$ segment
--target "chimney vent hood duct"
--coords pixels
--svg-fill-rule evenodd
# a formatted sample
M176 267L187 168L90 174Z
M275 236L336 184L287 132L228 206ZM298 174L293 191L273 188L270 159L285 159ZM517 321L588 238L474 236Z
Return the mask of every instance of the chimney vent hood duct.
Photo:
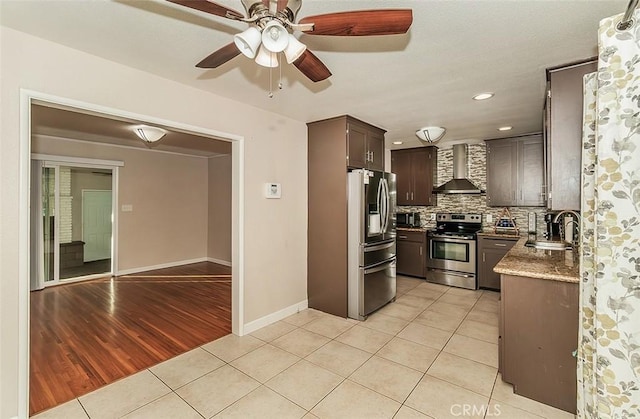
M433 192L439 194L480 194L486 192L476 187L472 182L468 180L468 149L467 144L458 144L453 146L453 179L438 187L434 188Z

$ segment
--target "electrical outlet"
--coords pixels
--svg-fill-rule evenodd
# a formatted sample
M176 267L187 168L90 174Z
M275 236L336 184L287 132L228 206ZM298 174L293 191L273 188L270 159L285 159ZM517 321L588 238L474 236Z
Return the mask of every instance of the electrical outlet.
M493 222L493 218L492 214L486 214L486 219L487 223L491 223Z
M431 213L430 215L430 219L431 221L435 221L436 219L436 215L435 213Z

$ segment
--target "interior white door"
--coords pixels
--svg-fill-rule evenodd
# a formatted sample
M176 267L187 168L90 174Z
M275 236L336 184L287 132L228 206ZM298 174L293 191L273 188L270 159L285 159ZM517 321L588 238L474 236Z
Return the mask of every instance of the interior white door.
M104 191L84 190L82 196L82 223L84 247L84 262L87 262L111 258L112 226L112 191Z

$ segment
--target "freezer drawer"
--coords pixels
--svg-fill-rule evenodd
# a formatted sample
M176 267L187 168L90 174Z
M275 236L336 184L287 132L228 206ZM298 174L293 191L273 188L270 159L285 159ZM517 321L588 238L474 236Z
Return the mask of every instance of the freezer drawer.
M376 265L382 262L390 260L396 256L396 243L394 238L386 241L372 244L362 245L359 260L359 266L362 267Z
M365 320L368 315L396 298L396 260L393 258L378 264L367 267L359 267L357 271L352 271L353 275L349 275L348 317L359 320Z

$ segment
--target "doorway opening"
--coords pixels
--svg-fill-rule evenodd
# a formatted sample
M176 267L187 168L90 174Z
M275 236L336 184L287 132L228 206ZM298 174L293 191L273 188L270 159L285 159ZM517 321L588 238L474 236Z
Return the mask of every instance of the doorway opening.
M229 161L229 171L228 181L230 185L229 192L230 197L229 202L230 210L229 217L230 221L229 226L232 233L228 235L230 244L230 253L228 258L216 260L215 256L208 255L197 259L206 259L207 269L211 263L229 261L229 267L223 266L227 270L223 273L200 272L176 273L172 272L168 273L172 278L187 279L178 281L184 283L192 282L188 277L202 277L221 276L212 280L199 282L220 283L222 287L226 282L228 298L230 305L226 309L228 314L227 319L228 325L224 334L232 332L238 335L243 334L243 263L243 242L242 237L243 213L243 183L242 179L243 165L243 141L242 137L216 131L146 116L76 101L23 90L22 95L21 128L21 140L23 147L21 153L21 160L22 166L20 187L21 195L21 201L20 206L22 215L20 220L22 241L20 247L25 257L20 259L20 289L19 302L20 308L19 325L20 343L21 349L19 363L19 379L18 386L20 405L20 415L26 417L29 411L29 378L30 374L29 343L28 336L30 332L29 321L29 312L33 313L30 320L34 321L33 309L39 306L30 304L30 295L38 295L29 291L31 266L35 259L31 253L33 242L38 242L34 238L33 223L31 222L30 209L36 201L32 196L31 179L34 175L35 166L34 163L36 154L31 154L34 150L31 141L34 137L31 122L34 108L38 106L47 106L58 109L65 109L83 113L93 116L100 116L117 120L130 122L133 120L165 127L175 132L199 137L198 144L211 139L216 140L220 143L225 143L230 151L225 161ZM117 280L105 278L74 284L69 284L62 287L47 287L42 292L48 292L56 290L63 292L72 289L84 289L85 284L95 284L112 290L111 295L126 287L132 288L142 283L148 283L150 278L158 276L162 285L172 283L180 285L177 281L168 280L166 272L156 272L143 271L136 268L128 270L126 263L117 255L122 254L120 235L112 223L111 270L112 275L128 276L119 282L121 286L126 283L125 287L119 286ZM92 169L110 169L113 183L112 194L112 203L114 210L112 214L115 223L117 221L119 212L131 212L129 201L118 203L119 193L114 189L118 184L119 176L126 172L123 167L119 174L120 166L114 163L114 167L100 168L92 167ZM104 141L102 146L96 146L100 141L88 135L83 139L62 139L68 143L76 145L80 148L85 147L84 150L93 150L97 147L104 147ZM86 168L82 165L76 165L77 161L85 159L77 157L70 157L78 154L88 156L90 152L72 152L67 154L68 159L61 162L61 166L79 167ZM50 149L53 143L61 138L55 134L45 134L39 133L39 144L48 144ZM107 138L106 145L123 150L129 150L140 149L136 145L120 144L115 140L110 143ZM158 152L160 157L170 155L189 155L171 150L147 150L146 151ZM54 161L46 158L53 157L48 153L55 154L50 151L43 150L41 155L40 161ZM58 281L75 282L65 278L64 270L60 271L58 265ZM41 230L42 240L41 248L37 254L42 254L44 259L44 232ZM86 187L84 195L92 195L91 191L98 191L102 189ZM108 304L107 309L111 312L112 307L114 312L126 312L126 310L118 310ZM154 266L142 265L145 269L165 267L158 264ZM103 197L93 197L89 196L89 200L107 200ZM41 212L36 212L37 218L41 218L44 227L44 218ZM54 232L50 234L55 242L55 217L53 220ZM210 300L203 306L208 309L213 305ZM197 317L206 323L205 317L198 314ZM53 177L55 183L55 171L47 174ZM183 188L179 190L189 192L192 188ZM218 159L206 158L202 161L211 161ZM135 248L144 251L148 249L137 246ZM96 162L113 162L106 160L96 160ZM191 266L190 269L199 269L199 266ZM101 170L105 177L108 170ZM138 179L145 177L135 173ZM100 158L108 154L99 153ZM110 299L108 303L116 301L118 299ZM127 169L135 166L127 164ZM192 296L188 293L189 298L192 303ZM39 169L42 177L42 165ZM60 240L60 232L58 231L58 240ZM143 293L145 297L151 293ZM131 178L131 172L126 173ZM97 259L101 257L98 251ZM209 176L213 173L209 169ZM172 181L176 178L168 177ZM130 198L135 195L126 195ZM47 316L34 316L43 318ZM105 329L100 329L102 334ZM39 182L40 188L43 182ZM54 206L55 204L55 192L54 194ZM173 297L176 293L170 293ZM31 380L35 379L32 374ZM172 262L167 263L173 266ZM228 279L223 280L222 276ZM86 260L90 263L94 261ZM145 175L149 172L144 171ZM80 203L83 200L81 196ZM55 243L53 247L55 251ZM103 277L106 275L98 275Z

